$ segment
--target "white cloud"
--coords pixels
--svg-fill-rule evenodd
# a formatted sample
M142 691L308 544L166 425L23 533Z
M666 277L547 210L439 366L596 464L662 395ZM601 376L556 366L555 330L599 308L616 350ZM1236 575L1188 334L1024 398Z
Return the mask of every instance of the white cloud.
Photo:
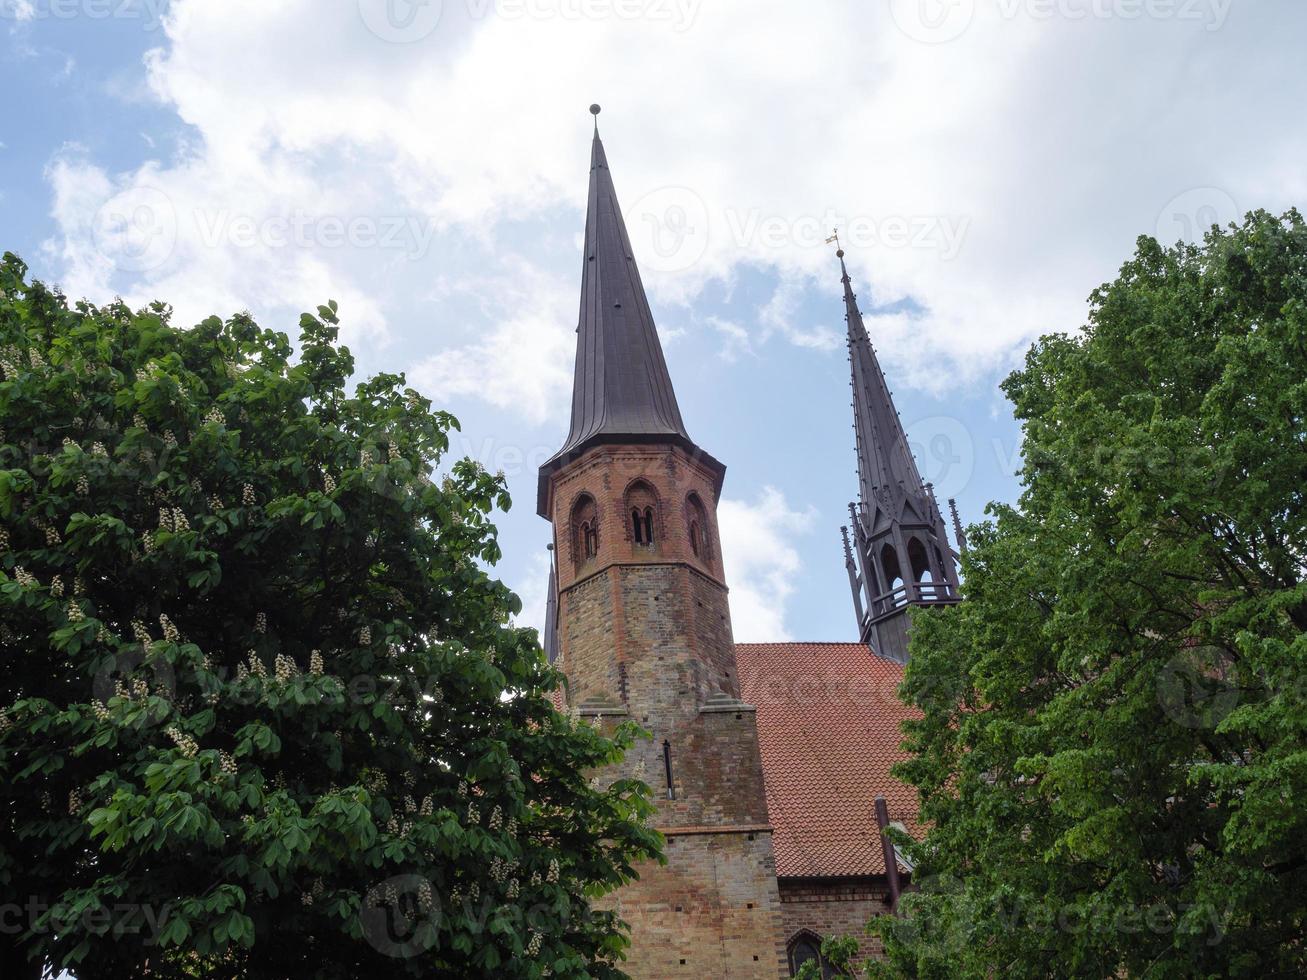
M759 321L768 332L778 332L796 346L821 350L835 350L844 344L843 334L832 327L819 325L808 327L797 326L794 322L799 310L800 300L805 287L812 284L793 273L782 275L768 301L759 310Z
M1282 126L1283 112L1306 97L1291 29L1274 29L1273 13L1248 4L1215 22L1160 16L1067 16L1065 5L973 4L947 44L929 24L903 22L914 3L811 6L776 0L647 5L647 18L631 20L625 4L448 2L413 43L387 43L369 30L358 4L292 0L175 0L165 22L166 44L148 58L149 88L194 129L194 140L177 159L111 175L73 154L50 169L60 233L51 244L73 293L168 298L189 316L248 307L261 316L337 298L357 339L383 344L402 322L420 322L437 260L453 276L503 263L509 235L520 274L572 249L542 217L583 205L589 101L603 102L602 126L637 255L652 290L666 300L691 301L708 280L728 280L746 264L776 271L783 284L731 350L777 335L803 347L839 346L838 271L824 238L838 225L864 306L912 303L870 324L888 369L905 383L939 388L989 372L1039 332L1078 326L1089 289L1112 274L1140 231L1166 233L1232 209L1287 206L1307 193L1302 127ZM432 356L422 365L432 382L503 405L513 383L525 388L511 403L527 420L567 410L557 388L570 365L572 313L550 296L537 308L487 314L479 330L422 339ZM431 264L375 247L233 245L230 233L210 234L219 215L264 224L297 213L340 219L403 216L441 233ZM124 270L120 236L95 236L95 213L106 201L157 189L175 209L175 245L157 267ZM795 325L787 307L800 284L829 292L831 323Z
M52 213L60 233L44 244L45 252L62 266L60 284L69 295L101 301L119 294L134 307L163 296L175 309L175 322L187 326L213 313L228 314L244 309L296 323L298 312L335 298L343 309L342 337L349 343L385 343L386 323L364 277L351 274L340 260L368 256L370 270L388 257L378 251L351 247L348 237L361 229L342 215L368 215L340 196L315 186L279 162L264 179L253 181L222 171L203 157L170 168L153 161L126 175L111 175L85 158L83 149L70 146L46 171L53 191Z
M735 362L741 354L755 355L749 331L738 323L716 316L709 316L703 319L721 338L721 346L718 353L721 358L729 363Z
M813 509L793 510L782 493L773 487L763 487L756 503L723 498L719 504L717 514L726 581L730 584L731 616L735 639L739 642L763 641L776 642L791 639L785 624L786 604L798 585L803 565L792 539L808 531L817 516Z
M484 296L485 311L492 324L484 334L465 344L447 347L424 359L409 372L410 381L438 403L458 394L476 396L500 408L512 410L533 424L543 422L570 405L575 338L576 297L572 289L542 274L528 262L509 257L508 266L514 274L476 279L458 285L457 292L473 290Z

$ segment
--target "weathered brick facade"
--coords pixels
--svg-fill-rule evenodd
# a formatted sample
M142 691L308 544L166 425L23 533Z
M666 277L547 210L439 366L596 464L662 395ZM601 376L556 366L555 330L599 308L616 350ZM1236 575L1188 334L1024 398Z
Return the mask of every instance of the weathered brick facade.
M779 886L784 934L788 943L803 934L822 938L832 936L853 936L859 940L861 953L856 962L859 966L869 959L881 956L882 950L879 940L865 935L866 924L875 916L890 913L888 892L882 876L862 878L838 879L781 879Z
M655 826L667 836L667 865L640 868L641 877L616 896L634 935L627 971L635 978L775 978L787 975L780 902L753 707L739 700L739 681L716 527L715 471L691 452L675 445L624 444L597 446L549 475L547 504L555 532L558 584L558 627L570 702L585 714L634 720L653 735L630 752L621 770L640 773L661 795ZM669 767L672 792L665 791Z

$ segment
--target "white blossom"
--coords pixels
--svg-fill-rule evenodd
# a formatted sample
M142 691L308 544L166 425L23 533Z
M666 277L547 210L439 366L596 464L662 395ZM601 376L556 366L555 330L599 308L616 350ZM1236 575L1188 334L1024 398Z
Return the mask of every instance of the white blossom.
M178 728L174 726L167 729L166 733L175 743L183 756L189 758L194 756L198 750L198 745L191 736L187 735Z
M279 653L275 659L275 673L276 679L283 682L288 681L298 672L297 666L292 658L287 655Z
M180 637L180 632L167 616L166 614L161 613L159 616L160 625L166 642L175 643L179 641Z

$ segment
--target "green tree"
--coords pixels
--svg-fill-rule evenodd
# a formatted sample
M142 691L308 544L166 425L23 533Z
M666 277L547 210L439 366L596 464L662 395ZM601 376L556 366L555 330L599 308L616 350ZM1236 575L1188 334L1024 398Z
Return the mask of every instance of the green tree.
M510 505L503 480L469 460L441 464L455 420L389 373L352 384L353 357L338 343L335 303L303 316L298 362L285 335L260 328L245 314L177 330L162 303L140 311L67 303L7 254L0 268L0 657L0 975L36 978L43 964L71 967L79 977L618 976L625 927L590 902L632 877L632 863L659 855L647 787L632 780L601 787L588 773L619 758L634 730L610 737L555 710L550 696L561 677L544 662L534 631L511 626L520 601L484 570L500 556L491 514Z
M795 975L795 980L851 980L855 975L854 959L858 953L859 947L857 939L851 936L846 937L828 936L822 940L820 947L821 962L810 960L803 964Z
M1092 293L1090 320L1082 335L1044 337L1004 385L1024 429L1023 491L1018 507L991 506L992 520L972 530L964 564L966 601L955 609L916 617L904 691L925 713L908 731L914 757L897 771L920 790L928 835L912 851L921 890L902 899L903 918L878 921L891 958L883 975L1154 977L1295 976L1307 973L1307 711L1303 705L1307 660L1307 229L1295 211L1278 218L1260 211L1196 244L1165 248L1145 237L1117 279Z

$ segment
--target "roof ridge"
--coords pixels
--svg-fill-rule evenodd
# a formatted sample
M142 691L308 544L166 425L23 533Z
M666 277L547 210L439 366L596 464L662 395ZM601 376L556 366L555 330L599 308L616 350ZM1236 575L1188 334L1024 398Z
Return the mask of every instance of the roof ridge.
M735 646L858 646L866 648L871 653L875 653L868 645L859 640L841 641L814 641L792 640L790 641L736 641Z

